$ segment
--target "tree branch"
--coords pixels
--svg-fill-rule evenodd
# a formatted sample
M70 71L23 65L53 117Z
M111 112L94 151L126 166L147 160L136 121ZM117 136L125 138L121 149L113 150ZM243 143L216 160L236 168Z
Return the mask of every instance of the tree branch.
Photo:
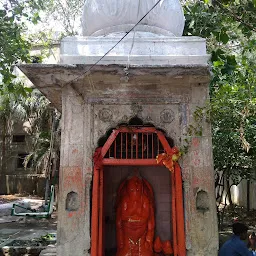
M255 32L256 32L256 28L252 25L246 22L235 13L231 10L229 8L225 8L222 3L217 0L214 1L217 2L219 7L223 10L226 11L228 11L235 20L243 24L249 28L251 30Z

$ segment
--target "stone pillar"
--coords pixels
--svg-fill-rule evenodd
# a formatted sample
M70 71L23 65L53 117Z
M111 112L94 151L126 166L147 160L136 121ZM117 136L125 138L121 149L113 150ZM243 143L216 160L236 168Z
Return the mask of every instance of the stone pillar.
M214 173L212 153L211 128L209 124L204 121L202 125L203 129L202 136L194 136L191 138L191 144L188 153L183 157L182 170L184 185L185 213L186 241L187 256L197 255L198 256L216 256L218 249L218 234L216 208L214 180ZM183 129L194 123L193 113L198 105L200 107L204 106L208 96L208 83L203 83L201 84L191 84L192 93L191 102L188 106L184 106L182 111ZM183 142L185 138L184 133L182 138Z
M92 169L92 155L90 131L90 114L89 107L85 105L81 97L76 94L71 87L64 87L62 93L62 125L61 158L61 162L59 186L58 223L58 238L57 255L74 256L82 256L89 255L90 243L90 192Z

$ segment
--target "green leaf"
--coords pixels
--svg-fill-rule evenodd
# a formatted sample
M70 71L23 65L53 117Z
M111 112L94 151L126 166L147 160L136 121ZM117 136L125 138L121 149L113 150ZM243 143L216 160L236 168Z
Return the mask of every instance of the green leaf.
M24 87L24 90L29 93L32 93L33 89L34 88L28 87Z
M222 31L220 34L220 41L225 44L227 44L229 40L229 37L227 33Z
M224 62L220 60L218 61L214 61L213 63L214 67L217 67L225 65L224 64Z

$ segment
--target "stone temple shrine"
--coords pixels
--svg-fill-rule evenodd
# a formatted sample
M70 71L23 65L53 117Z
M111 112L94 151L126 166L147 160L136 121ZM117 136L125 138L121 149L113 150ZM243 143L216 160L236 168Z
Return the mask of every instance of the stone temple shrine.
M61 62L55 65L45 64L27 64L19 67L41 92L45 94L52 103L62 114L61 165L59 187L57 256L115 256L153 256L157 255L192 256L217 256L218 240L214 184L214 176L210 125L204 121L202 136L190 137L191 143L188 152L180 157L179 149L184 145L188 128L193 122L193 114L196 108L204 106L208 97L208 86L210 75L205 40L198 37L182 37L185 20L180 0L86 0L82 18L83 36L64 38L61 43Z

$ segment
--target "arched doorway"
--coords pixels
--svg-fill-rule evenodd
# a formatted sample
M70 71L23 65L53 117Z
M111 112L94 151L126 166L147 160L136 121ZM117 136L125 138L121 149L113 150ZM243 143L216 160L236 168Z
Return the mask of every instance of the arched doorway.
M103 146L96 149L93 160L94 160L94 170L92 196L91 238L91 256L103 256L105 248L104 243L104 198L103 194L104 182L104 166L158 166L156 158L159 154L164 153L171 154L172 149L162 131L159 130L154 127L136 126L121 126L120 128L114 129ZM174 162L174 170L171 174L171 211L172 247L173 245L174 256L186 256L185 241L184 220L183 197L181 170L178 162Z

